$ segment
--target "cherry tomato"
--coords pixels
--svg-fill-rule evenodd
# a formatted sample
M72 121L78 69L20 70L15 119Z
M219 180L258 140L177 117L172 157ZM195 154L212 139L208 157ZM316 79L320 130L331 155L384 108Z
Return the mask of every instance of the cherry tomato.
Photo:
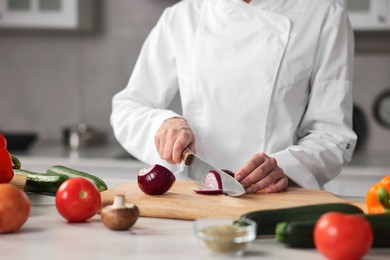
M19 230L27 220L29 215L31 206L30 201L26 193L13 185L6 183L2 183L4 184L0 184L0 233L10 233Z
M343 260L347 259L351 260L355 260L359 259L365 255L371 247L373 239L373 231L368 221L362 217L354 215L351 215L334 212L330 212L321 216L316 223L314 231L314 240L316 248L326 257L332 260Z
M96 185L87 179L79 177L74 177L76 178L71 178L62 183L57 191L56 196L56 206L58 213L70 222L82 222L92 217L100 210L101 204L101 198L100 193Z

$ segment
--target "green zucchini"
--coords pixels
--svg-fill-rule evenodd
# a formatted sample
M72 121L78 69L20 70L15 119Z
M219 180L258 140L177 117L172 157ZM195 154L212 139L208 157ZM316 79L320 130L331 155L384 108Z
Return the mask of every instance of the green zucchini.
M45 172L52 174L61 174L65 175L69 178L76 177L82 177L88 179L94 183L97 187L99 191L102 191L107 190L107 186L105 182L101 179L98 177L91 174L74 169L67 167L59 165L55 165L51 167Z
M290 247L305 248L315 248L313 237L314 230L315 224L317 220L311 219L313 220L284 222L277 224L276 231L276 239ZM359 214L369 221L371 225L373 231L374 237L372 247L390 247L390 214Z
M274 235L275 233L276 225L281 222L284 222L296 220L304 220L317 219L323 214L330 211L335 211L343 213L356 214L363 213L362 209L358 207L351 204L345 203L323 203L325 204L320 204L294 207L278 209L254 211L244 214L239 218L244 218L252 220L257 223L257 235ZM239 225L240 219L236 220Z
M39 173L21 169L14 169L15 174L27 175L26 190L32 192L37 192L51 195L55 195L59 187L64 181L69 178L65 175L59 174L43 173Z

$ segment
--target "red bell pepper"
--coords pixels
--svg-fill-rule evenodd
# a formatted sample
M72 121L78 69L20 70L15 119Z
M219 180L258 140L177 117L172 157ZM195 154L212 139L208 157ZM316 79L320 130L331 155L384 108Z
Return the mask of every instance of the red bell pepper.
M6 147L7 146L7 142L3 135L0 132L0 183L9 183L12 179L14 177L13 164L12 157L10 153L8 151Z

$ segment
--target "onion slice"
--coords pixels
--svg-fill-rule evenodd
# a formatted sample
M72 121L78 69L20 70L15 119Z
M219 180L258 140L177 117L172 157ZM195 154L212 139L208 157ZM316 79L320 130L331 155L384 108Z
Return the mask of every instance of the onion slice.
M141 169L138 174L138 185L141 190L145 193L149 195L160 195L167 192L172 186L176 179L174 174L170 170L163 166L158 164L157 164Z
M222 189L216 189L214 190L210 189L206 189L201 187L198 189L194 189L194 192L200 194L209 195L213 195L222 194Z
M193 191L199 194L222 194L222 181L220 176L219 173L213 170L212 170L207 173L204 185Z

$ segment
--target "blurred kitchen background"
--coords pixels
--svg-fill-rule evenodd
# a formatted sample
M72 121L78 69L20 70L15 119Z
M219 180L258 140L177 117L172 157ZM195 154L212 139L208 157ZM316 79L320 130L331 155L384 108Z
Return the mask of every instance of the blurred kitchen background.
M113 156L127 156L114 139L109 120L112 96L125 87L134 66L143 42L165 8L177 2L173 0L0 0L0 77L1 81L0 104L0 131L9 133L34 132L38 137L27 152L37 151L37 147L49 144L56 146L64 145L68 140L72 126L84 123L99 139L99 144L117 149ZM354 127L360 138L354 161L357 164L371 163L375 166L387 166L390 172L390 85L390 0L349 0L347 3L355 33L356 46L354 94L355 109L354 120ZM177 97L172 104L173 109L180 111L180 101ZM383 101L376 106L378 100Z
M138 55L143 42L165 8L177 2L172 0L60 0L1 0L0 7L0 76L1 80L0 109L0 132L34 132L38 134L37 142L63 142L65 128L81 123L85 124L95 132L99 133L98 138L104 138L106 143L116 145L109 121L112 96L125 87ZM49 13L62 13L61 9L74 4L74 14L64 14L56 25L51 17L44 18ZM72 15L83 18L82 24L71 25ZM178 109L181 105L176 100Z

